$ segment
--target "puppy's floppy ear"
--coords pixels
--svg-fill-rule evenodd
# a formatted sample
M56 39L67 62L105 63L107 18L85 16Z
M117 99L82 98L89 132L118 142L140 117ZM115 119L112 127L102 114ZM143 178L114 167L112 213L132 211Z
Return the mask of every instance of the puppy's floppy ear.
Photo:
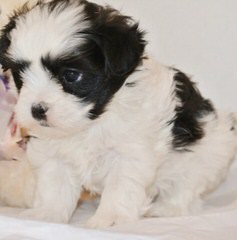
M144 33L138 29L138 24L136 23L129 17L121 15L119 12L109 7L102 7L95 4L84 1L85 5L85 10L92 25L92 26L88 31L88 37L97 44L101 50L104 56L105 62L105 68L106 74L112 77L127 77L138 66L141 61L143 57L144 50L146 43L144 39L143 40Z
M30 6L27 1L27 3L23 4L19 9L13 11L11 17L9 17L9 20L6 26L1 29L0 34L0 65L2 60L2 58L6 52L9 47L11 43L10 34L13 29L16 28L16 23L19 16L23 15L28 12L31 9ZM40 0L34 5L40 4ZM33 4L32 7L33 9Z
M0 64L4 63L1 61L3 61L3 57L7 50L10 45L11 42L9 34L10 34L10 33L16 26L15 18L11 18L13 19L10 19L9 23L3 28L0 34Z

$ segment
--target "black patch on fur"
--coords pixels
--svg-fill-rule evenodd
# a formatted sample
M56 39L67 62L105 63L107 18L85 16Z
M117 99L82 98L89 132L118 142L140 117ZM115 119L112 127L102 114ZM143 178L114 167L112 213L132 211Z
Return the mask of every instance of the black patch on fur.
M23 85L22 76L21 78L21 73L25 71L25 69L29 67L30 63L23 61L18 61L16 64L15 62L15 66L13 66L12 65L11 70L15 84L18 91L19 92Z
M18 17L28 12L31 9L27 6L29 5L26 3L19 9L18 10L14 10L12 15L9 19L9 21L7 25L1 30L0 43L0 56L1 56L3 56L6 52L8 48L9 47L11 42L10 35L11 31L16 28L16 24ZM40 3L40 1L36 4L36 5ZM1 61L1 57L0 57L0 61Z
M93 119L100 115L104 110L107 104L124 83L127 78L143 60L143 55L146 44L145 40L143 38L145 33L138 29L138 24L136 23L129 17L121 15L118 11L109 7L103 7L96 4L85 1L81 1L85 6L85 10L87 18L93 26L80 34L84 34L85 38L95 44L100 50L103 56L104 65L103 72L104 76L103 83L104 87L100 89L97 94L97 100L94 107L90 112L90 115Z
M9 59L6 55L6 53L11 43L10 36L10 32L14 29L16 28L16 16L15 16L11 18L8 24L1 30L0 43L0 63L5 71L8 70L7 61L8 63Z
M143 38L145 33L138 29L138 24L133 21L130 17L120 15L119 12L109 7L104 7L82 0L77 2L73 2L68 0L55 0L48 3L44 3L40 1L34 6L39 6L46 9L50 12L56 12L59 14L72 4L84 5L84 9L85 19L90 21L90 27L82 32L79 28L77 34L84 38L86 43L82 46L78 42L78 48L62 58L52 59L51 55L42 56L42 64L51 74L53 79L56 79L62 85L65 92L75 95L82 101L95 104L88 114L91 119L95 119L105 111L106 106L110 101L114 95L124 83L127 78L143 60L143 54L146 43ZM0 59L6 58L5 54L10 44L9 33L15 27L17 18L29 11L29 9L26 4L23 10L17 11L3 32L1 50L0 56L5 56ZM67 68L71 68L79 70L83 72L83 78L80 82L70 83L64 82L61 76L62 71ZM22 88L21 73L29 63L19 65L12 67L5 67L11 69L18 89ZM34 27L34 22L31 26Z
M19 92L23 84L21 78L20 73L24 71L29 65L29 63L25 61L21 60L14 60L10 58L7 54L7 51L11 43L10 34L12 30L16 28L16 24L18 16L28 11L28 8L26 4L19 10L14 12L14 14L10 19L9 23L3 28L1 32L0 43L0 63L2 66L4 71L6 71L10 69L12 73L14 81Z
M109 93L110 93L108 89L109 87L106 80L106 76L104 72L104 66L103 61L103 56L100 51L96 45L92 43L93 44L88 44L88 51L85 50L85 45L83 52L79 50L74 52L75 56L70 56L62 58L53 59L48 56L42 58L42 65L50 71L52 78L57 80L62 86L65 92L72 94L76 96L81 99L81 101L103 105L107 100ZM62 73L67 69L75 69L82 73L83 75L82 79L77 82L68 82L64 80ZM100 112L97 113L100 114Z
M30 65L30 63L22 60L14 61L11 59L7 57L3 57L2 59L0 55L0 61L2 65L4 70L6 71L6 70L10 69L17 89L18 91L19 92L22 87L23 83L21 75L21 73L25 71L25 69L29 67Z
M177 72L174 77L175 85L176 85L175 92L176 97L180 100L181 106L177 106L175 110L176 114L175 119L171 122L174 124L172 131L174 137L173 140L173 144L174 148L181 148L196 142L197 140L201 139L204 135L203 127L199 120L199 119L203 117L209 113L214 112L214 109L210 101L203 98L193 82L183 73L179 71L175 70Z
M2 65L2 60L1 62L2 57L5 53L10 45L11 42L9 38L9 33L16 27L16 23L15 18L12 18L9 23L5 26L1 32L0 45L0 62Z
M101 115L105 110L106 106L110 101L114 95L124 83L127 78L136 68L141 62L143 58L143 54L146 43L143 39L144 33L138 30L138 24L134 23L130 17L119 15L119 12L109 7L103 7L96 4L85 1L81 1L85 8L85 18L90 21L91 27L82 32L78 28L78 34L85 39L85 44L75 49L73 53L69 53L61 59L52 59L49 55L42 58L42 64L51 72L53 77L56 78L63 87L64 91L79 97L83 102L94 103L94 107L89 111L89 118L94 119ZM83 73L83 77L81 81L72 83L68 83L64 81L61 75L62 71L67 68L78 70ZM51 3L51 10L57 8L57 4L63 1L58 0Z

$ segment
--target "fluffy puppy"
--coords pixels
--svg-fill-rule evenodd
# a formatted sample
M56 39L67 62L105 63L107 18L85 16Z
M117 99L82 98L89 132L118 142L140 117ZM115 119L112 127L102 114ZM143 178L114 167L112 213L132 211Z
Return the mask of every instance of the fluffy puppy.
M31 138L28 144L26 155L30 162L36 181L34 197L30 209L26 211L25 215L50 221L68 222L77 206L77 202L83 189L101 195L100 204L94 216L89 220L88 225L92 227L105 227L115 224L135 220L143 216L175 216L189 214L197 210L204 195L214 189L222 182L235 155L237 146L236 119L233 114L221 114L215 110L210 101L203 98L189 77L180 71L154 62L144 53L145 45L144 34L133 20L108 7L104 7L82 0L54 0L47 3L40 2L30 9L26 6L14 15L2 32L0 43L0 61L4 68L12 71L19 98L15 110L18 123L29 131Z

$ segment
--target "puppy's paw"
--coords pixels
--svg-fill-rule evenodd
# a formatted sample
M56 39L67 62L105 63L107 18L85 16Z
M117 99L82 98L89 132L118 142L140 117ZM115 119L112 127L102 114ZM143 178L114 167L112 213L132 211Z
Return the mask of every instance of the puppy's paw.
M69 219L65 218L66 217L58 213L56 213L47 209L28 209L26 210L25 210L19 214L19 217L24 219L31 220L48 222L57 223L67 223Z
M86 227L96 229L101 229L109 227L115 224L115 218L114 220L113 216L105 215L105 216L97 214L95 214L95 215L91 217L88 221L86 225Z
M101 229L105 228L118 224L123 224L128 222L132 222L138 220L138 217L127 216L127 215L125 216L117 214L108 214L110 213L100 214L96 213L95 215L90 218L85 227L97 229Z

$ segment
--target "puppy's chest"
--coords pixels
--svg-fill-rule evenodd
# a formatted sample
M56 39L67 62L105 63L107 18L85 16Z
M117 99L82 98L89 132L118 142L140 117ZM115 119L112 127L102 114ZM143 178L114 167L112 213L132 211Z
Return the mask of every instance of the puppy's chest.
M36 140L31 142L28 153L29 153L30 162L36 167L40 167L46 164L50 164L51 161L56 161L66 169L64 170L70 171L73 176L76 176L79 185L80 185L87 190L93 193L100 194L104 187L105 181L116 159L117 154L115 148L105 144L93 144L90 142L64 141L50 141Z
M101 194L103 190L106 180L107 176L109 175L112 168L116 159L116 151L112 149L104 149L100 151L95 153L96 152L89 152L89 157L87 154L87 159L88 160L83 163L77 165L77 173L79 174L83 188L91 192L92 193Z

